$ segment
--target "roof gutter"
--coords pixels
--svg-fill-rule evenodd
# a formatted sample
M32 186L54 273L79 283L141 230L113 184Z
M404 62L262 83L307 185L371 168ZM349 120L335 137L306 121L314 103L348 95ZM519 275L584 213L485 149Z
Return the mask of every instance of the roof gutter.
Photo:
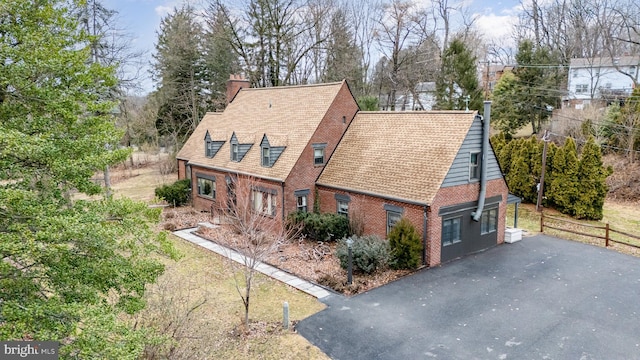
M353 189L342 187L333 186L320 183L316 183L317 186L325 187L330 189L339 190L352 193L370 196L384 199L394 201L420 206L430 206L427 203L418 201L399 198L371 192Z
M484 101L483 133L482 142L482 149L480 183L480 189L477 210L471 214L474 221L478 222L481 218L485 202L487 182L487 166L489 150L490 115L491 109L491 101Z
M266 180L280 183L284 183L283 179L268 177L263 176L246 172L245 172L217 167L190 162L188 162L187 165L197 166L203 168L222 172L226 172L232 174L240 175Z

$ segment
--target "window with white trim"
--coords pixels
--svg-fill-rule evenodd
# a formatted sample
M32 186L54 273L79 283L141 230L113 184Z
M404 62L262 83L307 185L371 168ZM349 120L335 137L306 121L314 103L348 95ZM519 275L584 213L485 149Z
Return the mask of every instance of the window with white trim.
M275 216L277 207L276 206L277 193L268 191L264 191L260 189L253 189L251 193L251 199L252 209L256 212L260 213L264 215Z
M589 88L588 84L577 84L575 90L575 94L584 94L588 93Z
M444 219L442 225L442 245L446 246L461 242L461 217L455 217L457 218Z
M337 213L344 216L348 217L349 211L349 202L345 200L337 200Z
M306 194L304 195L298 195L296 198L297 207L297 211L300 211L307 212L307 196Z
M315 166L324 165L325 163L325 152L326 144L313 144L312 147L313 148L314 164Z
M485 234L492 233L497 231L498 209L494 207L494 209L485 210L481 217L481 234Z
M386 230L387 235L388 235L396 224L398 222L399 222L402 217L402 213L400 212L392 211L388 210L387 213L387 232Z

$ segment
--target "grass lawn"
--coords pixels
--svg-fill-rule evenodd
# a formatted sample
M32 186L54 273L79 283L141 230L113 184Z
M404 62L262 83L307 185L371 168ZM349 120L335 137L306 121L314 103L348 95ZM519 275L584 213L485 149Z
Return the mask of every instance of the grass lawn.
M600 221L584 221L576 220L551 209L545 209L545 214L571 221L572 223L545 218L545 224L556 226L584 233L600 236L605 236L605 230L591 227L586 225L603 227L608 223L610 228L640 237L640 219L638 215L640 211L640 205L607 201L604 206L604 218ZM532 234L540 233L540 213L536 212L534 204L520 204L519 211L518 227ZM570 233L553 229L545 228L544 233L562 238L584 242L604 247L605 240L597 238ZM633 244L640 246L639 240L610 231L610 238L616 240ZM612 247L623 252L640 256L640 251L634 248L609 242ZM514 205L509 205L507 213L507 226L513 226Z
M141 324L154 326L175 340L173 344L167 343L157 346L154 358L193 359L329 359L320 350L290 329L285 331L282 326L283 301L288 301L291 321L296 322L323 309L324 305L312 297L281 283L260 275L255 280L250 309L251 331L247 332L242 325L244 307L235 287L235 281L227 259L173 236L174 245L184 255L178 262L166 261L167 269L156 284L149 286L147 307L137 318Z
M241 326L244 313L243 303L236 290L233 273L227 259L171 235L171 240L184 256L177 262L165 260L166 270L156 283L148 287L146 308L136 316L136 324L152 326L174 340L148 347L148 359L329 359L326 355L301 336L292 331L293 324L288 331L282 328L283 301L288 301L291 322L296 322L323 309L324 305L312 297L281 283L260 275L254 281L250 312L251 326L248 332ZM162 184L175 182L177 174L161 175L162 156L139 153L134 154L135 163L140 165L134 168L121 166L113 169L111 173L115 197L126 197L149 203L154 203L154 189Z

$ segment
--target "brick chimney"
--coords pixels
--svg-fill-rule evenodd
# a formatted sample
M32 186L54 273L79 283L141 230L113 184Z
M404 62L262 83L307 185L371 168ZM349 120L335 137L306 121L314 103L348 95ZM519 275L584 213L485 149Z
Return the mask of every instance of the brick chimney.
M250 82L246 79L245 79L243 75L237 74L231 74L229 79L226 84L226 104L228 105L242 88L250 88Z

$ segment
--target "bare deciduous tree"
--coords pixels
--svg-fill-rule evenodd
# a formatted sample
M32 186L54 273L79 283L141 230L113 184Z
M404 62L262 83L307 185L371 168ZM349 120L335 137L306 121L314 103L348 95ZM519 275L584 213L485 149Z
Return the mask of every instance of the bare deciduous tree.
M278 212L278 200L276 195L263 190L257 180L250 176L239 175L229 179L228 188L228 197L225 204L220 204L220 210L224 210L226 221L236 236L231 239L232 247L242 255L240 263L231 262L235 269L234 277L236 289L242 300L245 309L244 318L244 325L249 327L249 315L252 286L258 266L277 250L278 246L294 238L298 233L298 229L284 224L282 218Z

